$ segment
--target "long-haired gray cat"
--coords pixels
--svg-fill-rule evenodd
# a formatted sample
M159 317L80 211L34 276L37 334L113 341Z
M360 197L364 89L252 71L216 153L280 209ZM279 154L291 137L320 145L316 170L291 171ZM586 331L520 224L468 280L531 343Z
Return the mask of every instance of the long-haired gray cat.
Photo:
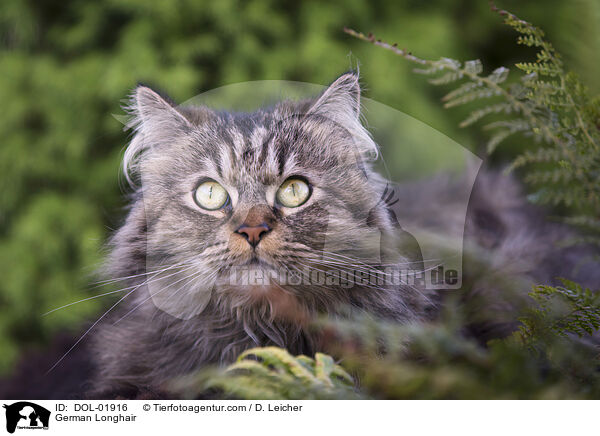
M99 396L120 395L136 397L140 392L157 390L172 378L195 371L205 365L228 363L246 348L268 345L284 346L293 353L312 354L319 346L319 335L308 327L313 318L324 315L336 316L357 310L403 323L423 320L432 310L436 297L417 285L317 283L287 283L276 278L258 283L238 283L230 278L241 270L247 276L285 272L292 275L321 270L376 272L390 265L421 265L418 251L399 227L385 200L387 182L371 168L378 149L360 121L360 87L356 73L344 74L313 100L281 103L252 113L217 112L204 107L177 107L146 86L136 88L130 107L135 135L125 155L124 170L136 187L127 219L112 240L108 271L113 278L124 278L129 290L119 303L114 319L101 325L93 343L98 371L95 388ZM477 246L495 250L498 271L514 262L515 253L524 260L507 273L531 279L545 278L549 274L538 269L550 240L538 218L527 218L528 208L515 192L515 184L494 173L474 191L467 231ZM406 206L425 211L436 219L454 220L449 208L423 203L409 190L397 194L407 196ZM485 276L469 292L490 292L498 285ZM440 182L417 189L452 190L452 184ZM375 231L385 243L377 243L370 237Z

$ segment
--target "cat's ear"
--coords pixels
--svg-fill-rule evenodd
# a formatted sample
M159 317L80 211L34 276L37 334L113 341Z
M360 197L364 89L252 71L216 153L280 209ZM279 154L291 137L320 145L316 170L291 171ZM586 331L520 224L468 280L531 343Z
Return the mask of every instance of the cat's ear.
M361 93L358 74L353 71L344 74L334 81L321 95L312 106L309 111L309 114L315 114L330 118L334 121L343 124L350 122L355 122L359 120L360 110L360 97Z
M342 141L341 147L345 147L345 152L352 151L348 147L353 146L355 151L361 156L361 159L372 160L376 159L379 153L378 148L371 136L362 124L360 119L361 111L361 91L359 81L359 76L357 72L350 72L344 74L337 79L319 96L314 104L309 108L308 115L317 115L331 121L345 128L355 141Z
M147 133L154 131L158 132L163 131L171 131L178 128L190 128L191 124L176 108L169 98L163 97L157 92L146 86L139 85L133 93L129 108L130 112L132 113L139 130L145 131Z
M161 149L160 145L171 143L178 135L188 132L192 127L190 121L176 109L175 105L155 91L146 86L140 85L133 92L125 109L131 115L126 127L135 131L135 135L126 149L123 160L123 171L127 180L132 186L136 184L134 180L139 172L139 164L142 154L153 149Z

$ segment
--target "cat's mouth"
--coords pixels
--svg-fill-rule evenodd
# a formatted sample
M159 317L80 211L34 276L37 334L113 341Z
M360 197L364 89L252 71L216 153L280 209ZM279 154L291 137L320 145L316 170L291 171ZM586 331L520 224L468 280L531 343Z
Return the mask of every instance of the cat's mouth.
M251 255L253 256L245 263L241 265L243 266L252 267L258 267L271 269L275 267L272 265L264 260L259 258L256 254Z
M254 254L248 259L232 265L222 271L222 273L230 276L232 281L234 281L240 277L263 277L263 280L267 281L271 278L276 278L278 269L276 266L267 260L261 258Z
M310 319L306 308L288 287L285 282L285 277L281 276L279 269L269 262L253 255L249 260L231 269L229 281L224 288L225 292L237 297L245 305L257 305L262 306L267 305L271 319L277 319L296 324L304 324Z

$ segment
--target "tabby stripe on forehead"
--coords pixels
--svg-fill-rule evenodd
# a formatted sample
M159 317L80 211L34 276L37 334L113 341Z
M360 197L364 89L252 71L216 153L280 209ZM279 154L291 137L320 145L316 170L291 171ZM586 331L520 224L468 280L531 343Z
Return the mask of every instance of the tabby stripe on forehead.
M242 155L242 159L245 161L248 161L252 159L254 155L254 150L249 147L246 147Z
M216 161L216 167L217 173L220 178L223 178L223 173L222 169L223 161L223 154L220 154L220 158L217 160ZM212 189L211 192L212 194Z
M278 168L278 175L280 176L282 175L284 171L285 165L288 155L287 147L283 144L278 144L279 145L277 148L276 152L276 156Z
M267 158L273 137L274 136L272 132L263 140L261 147L261 151L259 157L259 163L264 163Z
M232 172L233 172L234 168L235 156L235 145L233 137L226 131L223 137L226 143L227 147L223 147L222 154L222 163L223 167Z

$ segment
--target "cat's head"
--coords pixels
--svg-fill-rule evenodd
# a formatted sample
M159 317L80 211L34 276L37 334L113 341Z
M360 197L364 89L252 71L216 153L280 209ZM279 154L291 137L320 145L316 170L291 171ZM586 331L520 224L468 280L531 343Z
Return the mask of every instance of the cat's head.
M137 198L127 222L115 241L116 262L146 262L130 270L147 272L150 291L156 304L171 314L185 318L199 313L211 302L237 310L259 304L268 309L270 317L287 316L289 312L327 310L339 303L352 304L348 283L333 279L323 282L318 271L337 272L364 271L379 262L380 250L379 238L391 225L385 206L379 201L386 182L372 171L370 162L377 156L377 147L360 122L360 87L356 73L347 73L338 78L318 97L298 102L284 101L272 107L249 113L221 112L198 106L178 107L148 87L140 86L134 91L130 107L135 135L125 155L124 167L127 177L137 183ZM119 258L129 252L129 261Z

